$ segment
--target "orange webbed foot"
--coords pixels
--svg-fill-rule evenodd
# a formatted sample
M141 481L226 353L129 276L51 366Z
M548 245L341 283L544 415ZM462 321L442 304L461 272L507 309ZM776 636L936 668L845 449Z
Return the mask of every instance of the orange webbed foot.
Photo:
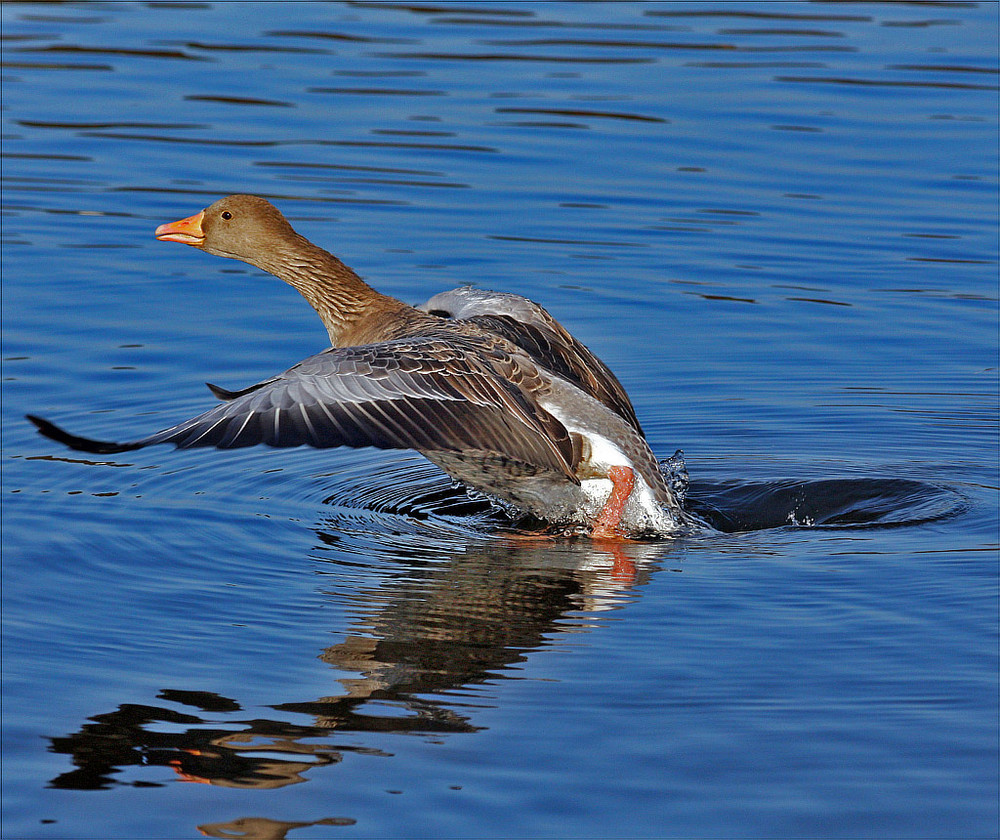
M591 533L592 539L624 539L618 527L626 504L633 490L635 481L634 472L630 467L620 466L613 466L608 468L608 476L613 485L611 493L595 522Z

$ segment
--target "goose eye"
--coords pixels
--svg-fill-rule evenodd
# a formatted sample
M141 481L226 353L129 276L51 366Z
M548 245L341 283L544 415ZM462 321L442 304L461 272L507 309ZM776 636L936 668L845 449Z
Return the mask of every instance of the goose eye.
M228 220L232 219L232 214L228 211L224 211L221 215L224 220Z

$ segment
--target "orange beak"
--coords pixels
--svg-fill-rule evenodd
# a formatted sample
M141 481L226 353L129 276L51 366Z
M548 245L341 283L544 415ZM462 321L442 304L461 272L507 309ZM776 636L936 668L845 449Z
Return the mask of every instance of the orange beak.
M204 216L204 210L194 215L175 222L163 224L156 228L155 235L158 240L178 242L198 247L202 245L205 237L202 228L202 223Z

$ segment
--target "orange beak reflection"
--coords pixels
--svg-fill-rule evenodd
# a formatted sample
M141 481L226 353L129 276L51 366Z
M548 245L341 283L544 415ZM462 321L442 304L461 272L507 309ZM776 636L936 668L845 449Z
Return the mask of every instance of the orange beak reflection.
M155 235L158 240L178 242L195 246L201 246L204 241L204 233L202 229L202 223L204 216L204 210L194 215L175 222L163 224L156 228Z

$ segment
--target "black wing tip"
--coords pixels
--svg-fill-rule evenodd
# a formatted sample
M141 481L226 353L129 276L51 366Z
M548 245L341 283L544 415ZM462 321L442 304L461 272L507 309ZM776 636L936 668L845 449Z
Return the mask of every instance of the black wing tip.
M224 401L229 401L239 396L239 392L225 389L212 383L206 382L206 386L217 399Z
M235 391L226 389L212 383L205 383L214 396L221 401L230 401L254 392L276 380L271 379Z
M35 426L40 434L72 449L97 454L110 454L133 450L139 448L142 444L119 443L95 440L73 435L47 420L34 415L29 414L25 417Z

